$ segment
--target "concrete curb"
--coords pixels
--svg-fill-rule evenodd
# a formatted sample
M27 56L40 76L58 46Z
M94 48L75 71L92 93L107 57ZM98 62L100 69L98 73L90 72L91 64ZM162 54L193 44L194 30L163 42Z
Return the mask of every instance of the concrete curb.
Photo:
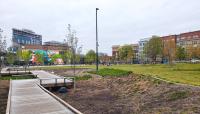
M7 102L6 114L10 114L11 101L12 87L12 80L10 80L9 92Z
M67 107L73 112L77 114L84 114L82 113L73 107L69 104L67 103L63 100L52 93L40 85L38 83L37 85L47 93L53 97L62 104Z

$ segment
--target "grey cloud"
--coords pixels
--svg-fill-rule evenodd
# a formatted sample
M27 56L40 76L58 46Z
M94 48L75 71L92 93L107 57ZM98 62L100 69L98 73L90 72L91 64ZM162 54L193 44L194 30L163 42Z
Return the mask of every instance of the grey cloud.
M199 18L200 10L198 10L200 6L200 1L198 0L129 0L27 0L0 0L0 12L1 16L0 21L0 28L4 29L5 33L11 39L11 28L15 27L20 29L21 28L26 28L31 29L36 32L43 35L43 41L54 40L62 41L65 37L67 29L67 24L70 23L77 32L80 42L83 46L83 53L90 49L95 49L95 8L98 7L100 9L98 13L99 35L100 51L105 52L111 54L111 46L115 44L120 44L137 43L138 39L149 37L152 35L161 35L176 34L181 32L185 32L200 29L200 22Z

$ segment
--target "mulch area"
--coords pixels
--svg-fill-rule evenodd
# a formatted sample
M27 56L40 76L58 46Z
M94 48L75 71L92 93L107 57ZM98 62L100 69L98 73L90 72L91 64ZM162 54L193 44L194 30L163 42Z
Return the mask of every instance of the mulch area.
M200 114L200 88L198 87L184 86L172 84L153 79L149 77L138 75L133 74L129 76L117 77L93 78L89 80L79 81L76 82L76 90L71 89L65 94L55 92L55 94L85 114L134 114L132 113L140 114L144 114L167 113L165 114L172 113L177 114L181 113L194 114Z
M6 113L7 101L9 90L9 85L10 81L8 80L0 80L0 114L5 114Z

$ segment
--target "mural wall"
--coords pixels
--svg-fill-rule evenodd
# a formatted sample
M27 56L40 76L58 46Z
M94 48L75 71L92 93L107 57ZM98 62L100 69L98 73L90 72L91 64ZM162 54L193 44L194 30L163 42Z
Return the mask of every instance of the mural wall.
M32 64L63 64L63 60L62 60L61 56L55 58L56 57L53 56L57 55L59 55L59 50L30 50L32 51L32 55L31 60ZM54 58L51 58L53 57L54 57Z

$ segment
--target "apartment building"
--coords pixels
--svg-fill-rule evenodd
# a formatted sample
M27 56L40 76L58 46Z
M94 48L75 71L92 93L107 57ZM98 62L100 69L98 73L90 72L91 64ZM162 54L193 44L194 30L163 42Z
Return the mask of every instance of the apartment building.
M16 51L20 48L25 45L42 45L42 35L39 35L32 31L27 29L21 29L23 30L13 28L12 31L12 45L13 51Z
M140 39L138 43L139 47L138 48L138 59L140 63L146 61L147 61L148 58L147 57L145 53L144 52L145 48L144 50L146 43L149 43L147 42L151 39L149 38L143 38L145 39Z

